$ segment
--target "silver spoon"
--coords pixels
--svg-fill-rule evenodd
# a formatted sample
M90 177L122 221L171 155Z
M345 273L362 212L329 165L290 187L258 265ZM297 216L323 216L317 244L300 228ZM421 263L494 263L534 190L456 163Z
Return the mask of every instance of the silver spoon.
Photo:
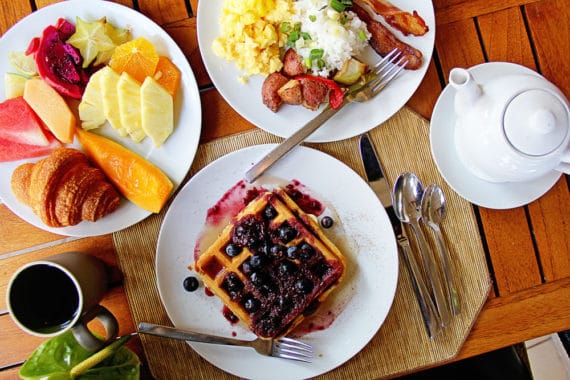
M396 214L401 221L405 223L410 224L417 240L427 276L432 286L434 299L441 318L442 327L446 325L451 321L451 314L445 294L445 289L434 257L428 248L425 237L420 225L421 215L421 201L423 193L423 187L418 177L414 173L406 172L399 175L394 184L394 209Z
M434 232L441 257L447 288L450 299L451 309L454 315L459 315L461 311L460 299L455 280L451 266L451 258L441 232L440 225L445 218L446 214L446 200L442 189L437 184L430 184L425 190L422 199L422 218Z

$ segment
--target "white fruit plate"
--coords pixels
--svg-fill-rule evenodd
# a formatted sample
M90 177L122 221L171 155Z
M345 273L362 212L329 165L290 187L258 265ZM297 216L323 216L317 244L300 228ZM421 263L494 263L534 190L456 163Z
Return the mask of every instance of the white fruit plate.
M119 136L108 123L95 131L118 142L122 145L144 157L162 169L177 188L185 177L194 158L198 144L201 130L201 107L199 93L194 74L184 54L171 37L158 25L142 14L128 7L105 1L94 1L70 0L41 8L21 20L5 33L0 40L0 99L5 99L5 86L3 73L15 71L8 62L8 52L25 51L32 38L40 35L45 27L56 24L57 20L62 17L75 24L76 16L86 21L93 21L104 17L112 24L117 27L130 29L134 38L142 36L154 44L159 54L168 56L181 72L181 85L175 97L175 130L162 147L156 148L150 139L146 137L140 144ZM22 219L41 229L63 235L83 237L112 233L133 225L147 217L150 213L123 199L119 209L96 222L83 222L74 226L59 228L48 227L26 206L17 201L11 189L10 180L13 170L22 163L37 161L41 158L0 163L0 198L6 206ZM76 140L72 147L81 148Z

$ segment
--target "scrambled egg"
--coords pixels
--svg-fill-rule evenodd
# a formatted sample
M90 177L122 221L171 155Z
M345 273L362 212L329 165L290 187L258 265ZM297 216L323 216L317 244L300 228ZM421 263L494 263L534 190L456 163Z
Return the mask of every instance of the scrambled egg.
M280 24L284 21L291 20L293 13L293 0L225 0L220 19L221 36L214 40L212 47L215 54L230 61L234 61L239 69L243 71L246 77L238 78L243 82L247 81L248 76L259 74L265 75L281 70L283 64L280 58L280 48L285 45L287 36L280 32Z

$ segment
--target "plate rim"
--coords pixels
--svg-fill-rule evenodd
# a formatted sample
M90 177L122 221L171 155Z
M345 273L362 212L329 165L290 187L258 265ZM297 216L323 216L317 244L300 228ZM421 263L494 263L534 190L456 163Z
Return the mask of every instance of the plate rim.
M388 296L389 300L385 313L365 342L361 342L361 346L347 358L333 366L325 368L318 369L319 372L304 373L304 376L316 376L334 369L349 360L366 346L384 324L395 299L398 281L399 271L399 260L395 238L392 234L387 237L392 250L390 258L386 259L389 264L394 266L391 273L393 276L392 288ZM164 275L160 272L165 264L167 253L161 250L164 246L169 244L163 240L168 221L168 217L171 210L177 210L181 212L179 208L169 208L162 223L157 241L156 255L155 260L155 271L157 286L159 290L160 299L170 320L175 326L183 328L187 326L180 326L180 321L176 321L169 309L167 305L169 294L173 289L166 289L166 285L160 282ZM260 156L277 144L261 144L246 147L229 153L213 161L207 165L194 176L190 180L180 191L170 206L175 206L176 201L180 202L185 192L190 191L188 188L194 185L191 181L199 175L204 176L208 175L209 166L215 163L214 168L227 160L230 160L237 155L246 155L254 152ZM206 344L187 342L200 356L213 365L220 369L238 376L244 376L244 373L234 369L223 368L216 364L215 357L204 352L203 347L210 347ZM376 198L372 190L356 172L343 162L325 153L313 148L302 146L298 150L317 152L312 154L327 155L330 159L335 160L346 168L360 181L363 189L368 192L368 196ZM377 211L382 215L385 231L389 233L392 231L387 214L378 200ZM322 189L311 189L322 194ZM317 368L314 362L312 364L313 368ZM228 184L228 190L233 184ZM181 284L179 292L183 291ZM223 192L217 195L222 196ZM298 180L302 183L302 178ZM262 176L259 180L263 180Z
M100 0L90 3L80 0L67 0L40 8L17 21L0 37L0 46L10 43L19 38L15 33L23 31L27 41L38 34L34 31L28 31L26 27L39 18L47 16L50 18L34 29L41 30L58 19L56 12L61 10L63 17L67 19L87 13L97 15L104 13L110 13L109 17L130 16L122 22L132 29L133 24L151 25L153 30L158 32L151 37L164 43L163 49L169 51L169 57L176 60L182 75L182 81L175 104L178 109L178 122L174 130L184 124L193 124L187 127L197 131L189 131L182 136L195 135L193 139L188 139L183 151L189 154L182 166L171 160L167 163L163 161L165 154L148 142L142 153L135 148L133 151L152 162L168 174L175 186L173 195L188 173L197 152L202 125L202 116L201 101L197 81L189 62L181 48L162 27L144 14L122 4ZM61 235L73 237L92 237L116 232L142 221L152 213L136 206L121 196L121 205L115 213L126 207L125 215L111 214L106 218L116 216L126 220L122 222L114 222L103 219L96 222L82 222L77 225L57 228L47 226L26 206L20 204L9 191L3 191L4 196L0 195L0 199L4 205L20 218L39 229ZM11 174L15 167L25 162L34 162L47 156L43 156L0 163L1 168ZM130 149L135 144L112 134L111 139ZM193 114L185 115L186 119L181 119L182 106L192 105ZM82 150L76 138L73 143L64 145ZM3 58L5 68L10 68L7 58ZM134 28L134 35L145 35L145 32L140 33ZM162 165L152 159L154 154ZM101 128L111 129L107 124ZM167 164L168 168L160 167ZM6 50L11 50L9 45ZM22 46L23 51L27 46ZM81 128L78 122L77 128ZM175 175L170 173L176 171Z
M397 37L407 42L414 38L431 38L425 51L421 49L424 60L422 67L417 70L411 70L407 73L419 75L406 87L411 89L408 94L398 99L398 106L386 114L379 118L369 121L371 125L346 132L346 125L356 125L345 118L342 114L336 115L306 139L307 142L321 143L338 141L350 138L370 130L380 125L397 113L408 101L418 89L427 73L435 46L436 25L434 8L432 0L420 0L425 2L426 10L429 14L420 14L430 28L426 35L417 37L403 36L396 31ZM199 1L197 13L197 31L199 50L207 72L220 94L233 110L256 127L274 135L285 138L294 133L295 129L288 128L278 128L272 127L275 123L276 119L271 120L260 120L258 115L269 111L262 105L260 99L258 108L247 113L243 104L236 105L236 97L231 97L214 69L217 66L223 66L225 71L229 70L242 73L233 63L219 57L215 60L210 60L207 51L211 50L204 39L204 30L206 22L201 22L200 14L206 9L212 9L211 4L206 5ZM377 98L374 103L351 105L355 110L349 112L353 117L363 113L373 114L367 108L371 104L376 107L382 107L381 98ZM316 115L307 110L299 110L306 113L298 128L312 119ZM290 121L290 114L277 120L278 124L283 127ZM379 56L368 47L366 55ZM390 29L394 31L393 27L384 23ZM391 94L399 98L398 92ZM384 92L390 92L389 86ZM256 80L254 75L252 80ZM332 132L327 132L334 128Z

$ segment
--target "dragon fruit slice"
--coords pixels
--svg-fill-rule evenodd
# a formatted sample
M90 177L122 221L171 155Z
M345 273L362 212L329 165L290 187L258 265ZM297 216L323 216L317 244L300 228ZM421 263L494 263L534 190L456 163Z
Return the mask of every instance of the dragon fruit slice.
M56 26L51 25L45 28L39 41L35 37L31 42L26 52L34 55L38 73L46 82L62 95L78 99L80 99L90 76L82 70L82 57L73 46L64 41L75 32L75 26L64 19L59 19Z

